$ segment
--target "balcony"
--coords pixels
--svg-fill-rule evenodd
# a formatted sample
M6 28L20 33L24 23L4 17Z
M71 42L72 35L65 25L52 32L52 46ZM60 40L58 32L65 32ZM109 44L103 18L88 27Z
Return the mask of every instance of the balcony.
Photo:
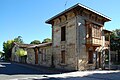
M102 45L102 40L101 39L102 33L101 28L102 30L102 26L92 23L87 23L86 28L86 35L87 33L86 38L86 43L88 46L92 46L97 47Z
M93 38L88 38L86 40L86 44L88 45L95 46L98 47L96 46L101 46L101 39Z

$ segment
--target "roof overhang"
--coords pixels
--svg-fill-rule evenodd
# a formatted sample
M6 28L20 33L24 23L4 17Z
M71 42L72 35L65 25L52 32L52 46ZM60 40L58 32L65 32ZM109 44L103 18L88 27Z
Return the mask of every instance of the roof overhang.
M104 33L107 34L107 33L111 34L113 32L105 29L103 29Z
M32 48L41 47L52 46L52 42L47 42L49 43L45 43L34 45L27 48Z
M106 22L109 21L111 21L111 18L108 17L99 12L92 9L82 4L79 3L71 7L60 13L54 16L46 21L44 22L50 24L53 22L51 21L62 15L72 10L73 9L78 8L82 8L96 14L104 18Z

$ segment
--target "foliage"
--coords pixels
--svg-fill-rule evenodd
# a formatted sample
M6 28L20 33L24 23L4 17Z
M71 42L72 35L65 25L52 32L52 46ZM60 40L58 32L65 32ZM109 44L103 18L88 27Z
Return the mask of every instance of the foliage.
M22 49L18 49L16 52L17 55L21 57L27 55L27 51L26 51Z
M120 44L120 29L115 29L117 30L113 30L111 35L110 36L110 40L111 46L110 44L111 50L115 51L118 50L119 50Z
M3 50L5 53L5 59L8 60L10 59L11 55L12 47L12 43L13 45L14 40L8 40L8 41L3 43Z
M22 37L20 36L16 37L18 38L14 38L14 42L20 43L24 43Z
M52 39L48 38L47 38L45 39L44 39L42 43L45 43L52 42Z
M0 52L0 57L2 57L3 56L3 52L1 50Z
M30 43L31 44L38 44L42 43L38 40L35 40Z
M18 37L12 40L9 40L5 42L3 42L3 50L5 54L5 58L6 60L10 60L11 56L12 49L13 45L14 42L21 43L23 43L23 41L21 36L18 36Z
M4 54L2 53L4 52L0 51L0 55Z

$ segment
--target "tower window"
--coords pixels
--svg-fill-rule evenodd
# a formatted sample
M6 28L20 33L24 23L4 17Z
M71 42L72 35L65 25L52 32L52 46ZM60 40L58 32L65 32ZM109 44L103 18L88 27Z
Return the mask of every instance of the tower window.
M66 29L64 25L62 28L61 26L61 41L65 41L66 39Z

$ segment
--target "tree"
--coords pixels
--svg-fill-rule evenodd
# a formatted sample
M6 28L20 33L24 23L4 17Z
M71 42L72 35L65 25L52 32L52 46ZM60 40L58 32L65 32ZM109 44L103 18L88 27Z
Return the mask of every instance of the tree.
M14 38L14 42L20 43L24 43L22 37L20 36L16 37L18 38Z
M6 60L10 60L11 57L12 45L14 41L15 40L8 40L8 41L3 43L3 50L5 53L5 58Z
M31 44L38 44L42 43L38 40L35 40L30 43Z
M0 53L0 58L3 56L3 52L1 50Z
M3 42L3 50L5 54L5 58L6 60L10 60L11 56L12 49L13 45L14 42L21 43L23 43L22 37L21 36L17 36L19 37L12 39L14 40L8 40L5 42Z
M110 40L111 46L110 44L111 50L115 51L118 50L119 46L120 48L120 29L115 29L117 30L113 30L111 35L110 36Z
M120 29L115 29L117 30L113 30L111 35L110 36L110 47L112 51L117 51L118 52L117 56L119 57L115 57L118 59L118 63L120 64L120 48L119 50L120 46ZM117 62L117 61L116 60L116 62Z
M45 43L52 42L52 39L48 38L47 38L45 39L44 39L42 43Z

